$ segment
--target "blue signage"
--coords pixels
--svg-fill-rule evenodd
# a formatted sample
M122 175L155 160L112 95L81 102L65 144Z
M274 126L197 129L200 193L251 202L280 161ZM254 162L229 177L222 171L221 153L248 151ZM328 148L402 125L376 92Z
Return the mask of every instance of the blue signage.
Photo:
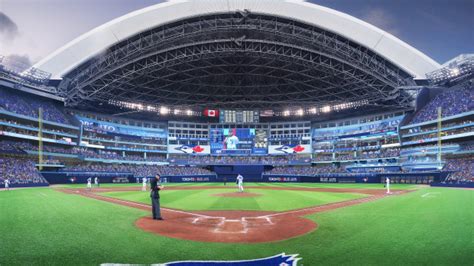
M298 258L298 254L291 255L287 255L283 253L270 257L251 260L227 261L189 261L173 262L165 263L162 265L171 266L193 266L214 265L242 266L253 266L257 265L262 266L297 266L297 262L302 258Z
M150 128L137 127L124 125L91 119L76 115L76 116L83 126L85 130L103 133L118 134L136 136L142 137L161 138L166 138L167 134L166 130L162 129Z

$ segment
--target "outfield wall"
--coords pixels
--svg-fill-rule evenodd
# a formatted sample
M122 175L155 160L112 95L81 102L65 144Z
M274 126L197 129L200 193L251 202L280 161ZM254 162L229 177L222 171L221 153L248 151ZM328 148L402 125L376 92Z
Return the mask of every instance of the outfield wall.
M87 178L92 178L99 177L100 183L113 183L114 179L122 177L127 179L131 183L134 179L132 173L118 173L96 172L41 172L44 178L51 184L64 184L87 183ZM71 178L74 178L74 182L71 181Z
M279 182L283 183L290 182L315 183L383 183L387 177L391 179L392 183L426 184L435 183L439 183L445 179L447 173L443 172L423 172L421 173L333 173L313 175L297 175L275 174L264 174L259 176L242 174L244 177L244 182ZM88 178L92 178L99 177L101 183L113 183L114 179L119 178L125 178L131 183L141 182L130 173L86 172L41 172L45 179L51 184L59 184L86 183ZM226 182L231 183L236 181L237 174L230 174L226 175L190 175L176 176L162 175L162 180L166 182L179 183L208 182ZM76 180L71 182L71 177Z
M10 184L9 188L15 188L32 187L46 187L50 185L47 183L39 183L31 184L33 183L30 183L26 184ZM3 184L0 188L1 189L3 189L4 188Z

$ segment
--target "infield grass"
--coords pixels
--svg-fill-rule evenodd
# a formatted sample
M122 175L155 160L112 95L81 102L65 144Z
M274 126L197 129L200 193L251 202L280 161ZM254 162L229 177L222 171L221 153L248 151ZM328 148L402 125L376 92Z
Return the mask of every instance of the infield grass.
M216 194L236 192L236 189L204 189L182 190L166 190L166 188L160 192L162 206L171 208L191 211L192 210L244 210L267 211L284 211L303 208L337 202L367 197L369 195L354 193L337 193L288 190L251 189L247 189L246 192L261 194L260 196L250 197L227 197L217 196ZM135 191L119 191L117 192L111 192L101 193L102 195L125 200L144 203L151 204L149 192Z

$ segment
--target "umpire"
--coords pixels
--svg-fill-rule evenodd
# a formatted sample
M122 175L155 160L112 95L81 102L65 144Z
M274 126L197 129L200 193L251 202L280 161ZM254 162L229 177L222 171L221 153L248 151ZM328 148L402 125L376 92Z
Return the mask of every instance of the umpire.
M160 207L160 198L159 191L164 188L163 187L160 182L160 175L156 174L155 178L150 181L151 183L151 191L150 195L152 203L152 209L153 219L156 220L164 220L161 216Z

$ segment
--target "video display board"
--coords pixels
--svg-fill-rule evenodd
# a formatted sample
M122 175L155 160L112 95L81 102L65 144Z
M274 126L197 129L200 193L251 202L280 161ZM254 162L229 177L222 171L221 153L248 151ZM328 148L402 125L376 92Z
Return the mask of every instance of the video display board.
M218 128L218 129L210 129L210 138L211 152L212 154L231 155L258 154L267 154L268 143L267 142L267 130L245 128L227 129Z

